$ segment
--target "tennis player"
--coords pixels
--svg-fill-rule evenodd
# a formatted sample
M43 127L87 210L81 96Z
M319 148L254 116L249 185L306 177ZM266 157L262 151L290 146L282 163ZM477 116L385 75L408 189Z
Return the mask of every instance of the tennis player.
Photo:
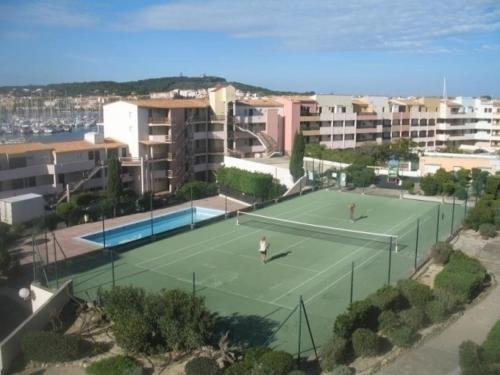
M267 263L267 252L269 245L265 236L263 236L260 241L259 244L259 251L261 259L263 263Z
M355 211L356 206L355 203L350 203L349 208L350 215L350 219L351 223L354 223L354 219Z

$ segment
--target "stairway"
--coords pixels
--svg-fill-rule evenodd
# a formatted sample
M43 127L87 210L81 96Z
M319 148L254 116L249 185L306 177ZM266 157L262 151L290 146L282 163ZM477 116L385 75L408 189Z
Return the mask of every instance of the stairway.
M95 166L84 178L74 185L69 188L69 192L71 194L73 193L77 190L93 177L101 170L105 168L105 164L100 164L102 165ZM57 205L67 199L68 191L68 190L65 190L61 197L57 200Z
M270 136L267 133L263 132L256 133L250 130L235 123L234 127L240 131L245 132L251 135L257 139L261 144L265 148L267 157L271 157L276 155L280 155L282 154L278 151L278 147L275 140Z

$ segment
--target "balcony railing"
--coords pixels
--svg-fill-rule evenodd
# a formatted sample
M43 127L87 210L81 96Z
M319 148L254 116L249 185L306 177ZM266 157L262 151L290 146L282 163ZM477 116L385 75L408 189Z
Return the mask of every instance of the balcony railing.
M160 125L164 125L164 126L172 124L171 123L171 119L170 119L167 117L149 117L148 121L150 125L156 125L156 126Z
M169 143L172 141L172 137L169 135L149 135L149 140L155 142L165 143Z

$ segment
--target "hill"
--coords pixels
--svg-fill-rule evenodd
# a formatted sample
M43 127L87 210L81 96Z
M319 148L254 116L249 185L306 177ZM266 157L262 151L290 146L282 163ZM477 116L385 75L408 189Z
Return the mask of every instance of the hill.
M243 91L264 95L313 94L271 90L266 88L250 85L238 82L231 82L221 77L212 76L192 77L176 76L178 77L165 77L124 82L104 81L63 83L42 85L10 86L6 86L0 87L0 94L14 93L17 96L27 96L32 95L34 91L38 91L42 95L47 94L50 92L52 96L66 96L114 95L124 96L133 94L138 95L146 95L153 92L163 92L175 89L199 89L213 87L218 84L230 84Z

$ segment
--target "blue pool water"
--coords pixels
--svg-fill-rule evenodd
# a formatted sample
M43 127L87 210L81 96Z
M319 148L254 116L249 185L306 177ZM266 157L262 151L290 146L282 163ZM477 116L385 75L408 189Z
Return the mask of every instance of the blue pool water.
M150 219L146 219L118 227L104 230L106 246L114 246L122 244L146 237L151 236L151 234L158 234L184 226L190 225L192 220L195 223L209 219L224 214L224 211L199 207L193 207L193 216L191 213L191 208L189 208L154 217L152 226ZM101 231L85 235L79 238L84 240L93 242L94 244L103 245L103 233Z

